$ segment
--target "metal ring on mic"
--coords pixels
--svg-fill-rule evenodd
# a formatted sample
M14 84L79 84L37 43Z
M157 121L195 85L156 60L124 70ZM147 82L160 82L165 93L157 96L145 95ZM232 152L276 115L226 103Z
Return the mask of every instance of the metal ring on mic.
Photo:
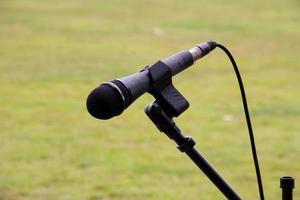
M126 103L125 98L122 92L119 88L118 86L111 82L106 82L102 83L110 86L118 92L122 99L123 103L123 109L126 109Z

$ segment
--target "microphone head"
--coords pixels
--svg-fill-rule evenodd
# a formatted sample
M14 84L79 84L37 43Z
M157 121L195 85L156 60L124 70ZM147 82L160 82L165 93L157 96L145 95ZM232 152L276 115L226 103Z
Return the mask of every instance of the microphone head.
M122 92L117 86L110 82L109 83L105 83L94 89L88 96L86 104L88 112L94 117L100 119L109 119L122 113L125 108L125 104L124 99Z

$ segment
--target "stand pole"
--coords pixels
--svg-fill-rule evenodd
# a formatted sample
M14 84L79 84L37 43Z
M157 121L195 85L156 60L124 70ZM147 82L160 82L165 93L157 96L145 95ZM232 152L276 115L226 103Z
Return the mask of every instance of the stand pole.
M154 123L160 131L165 133L169 138L175 141L178 146L177 148L182 152L186 153L189 157L199 168L214 184L223 194L227 199L234 200L240 200L241 198L231 187L214 169L208 162L197 150L194 146L196 144L192 137L187 137L182 134L180 130L175 123L164 111L155 101L147 107L145 111L148 116Z
M293 190L295 186L295 179L293 177L287 176L285 176L280 179L280 186L282 190L282 200L293 200Z

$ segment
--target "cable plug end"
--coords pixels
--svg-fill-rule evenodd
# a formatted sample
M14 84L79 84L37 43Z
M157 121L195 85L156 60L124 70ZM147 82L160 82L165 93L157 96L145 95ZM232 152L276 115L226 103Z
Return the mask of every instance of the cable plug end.
M201 51L202 51L203 55L204 56L208 54L210 52L216 48L217 44L215 41L208 41L197 45L198 49L199 47Z
M203 57L216 48L218 44L214 41L208 41L197 45L188 51L192 54L194 62Z

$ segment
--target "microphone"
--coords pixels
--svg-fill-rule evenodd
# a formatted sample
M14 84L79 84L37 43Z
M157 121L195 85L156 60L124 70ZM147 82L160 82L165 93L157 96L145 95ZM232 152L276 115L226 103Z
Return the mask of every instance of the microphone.
M94 117L96 118L105 120L121 114L129 105L146 92L149 92L152 88L152 81L149 75L149 70L146 68L141 71L137 73L118 79L103 83L98 87L96 88L88 95L86 104L88 112ZM168 66L171 72L172 76L174 76L184 70L190 66L194 64L194 62L208 54L211 51L217 46L217 43L213 41L208 41L203 43L202 43L195 46L189 50L183 50L161 61Z

